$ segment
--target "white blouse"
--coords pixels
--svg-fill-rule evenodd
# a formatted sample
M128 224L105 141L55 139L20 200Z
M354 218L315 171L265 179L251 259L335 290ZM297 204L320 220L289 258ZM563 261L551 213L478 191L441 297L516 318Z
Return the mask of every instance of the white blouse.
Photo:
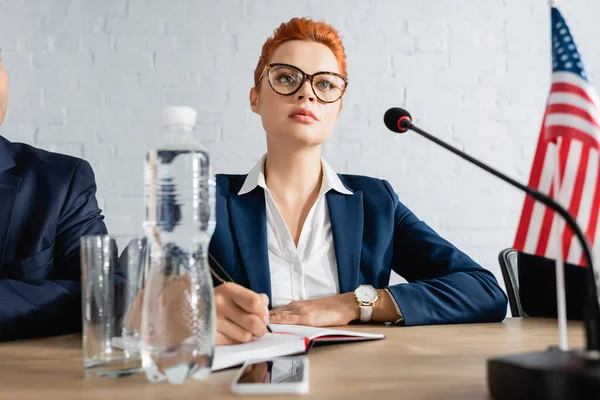
M267 187L264 173L265 155L251 170L237 195L244 195L259 186L264 189L266 209L268 253L270 268L272 303L273 308L284 306L293 301L331 296L339 294L339 280L330 218L325 194L331 190L344 194L354 194L345 187L335 171L322 159L323 176L322 183L318 196L307 217L302 229L297 248L292 236Z

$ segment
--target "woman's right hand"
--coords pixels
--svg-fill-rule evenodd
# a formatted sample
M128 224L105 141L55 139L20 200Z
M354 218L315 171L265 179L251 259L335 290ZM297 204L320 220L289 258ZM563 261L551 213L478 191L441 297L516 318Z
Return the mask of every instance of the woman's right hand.
M240 285L229 282L222 284L215 288L215 300L217 316L217 332L216 345L225 345L249 342L253 337L262 337L267 331L267 325L269 321L269 312L268 308L269 300L265 294L258 294Z

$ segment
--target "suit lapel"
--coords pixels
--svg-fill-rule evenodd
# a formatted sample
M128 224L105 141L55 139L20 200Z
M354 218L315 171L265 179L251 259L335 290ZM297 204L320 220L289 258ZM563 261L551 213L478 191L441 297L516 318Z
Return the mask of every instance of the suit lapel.
M362 246L363 222L363 195L362 191L357 191L352 195L346 195L338 193L334 191L329 191L326 196L332 229L332 233L336 257L340 287L340 293L352 292L356 289L358 282L358 277L360 266L360 257Z
M268 256L267 238L266 215L264 192L261 188L256 188L252 192L242 195L231 193L227 196L231 223L248 279L250 289L258 293L265 293L271 301L271 289L270 272Z
M9 143L5 139L0 136L0 269L2 268L5 246L10 224L12 217L14 205L21 181L21 178L11 174L8 170L14 167L15 163L11 153L8 147Z

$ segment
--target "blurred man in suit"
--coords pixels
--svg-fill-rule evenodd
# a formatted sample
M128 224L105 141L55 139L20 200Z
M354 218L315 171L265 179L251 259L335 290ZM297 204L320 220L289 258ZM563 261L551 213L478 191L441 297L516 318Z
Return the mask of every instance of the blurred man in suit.
M25 144L11 142L0 135L0 341L29 337L54 335L81 330L81 301L80 236L90 234L106 234L106 228L95 197L96 187L93 171L88 163L80 159L41 150ZM4 120L7 108L8 90L8 79L0 58L0 125Z
M48 152L20 143L12 143L0 135L0 341L39 336L46 336L81 331L81 311L80 236L107 233L95 196L96 186L93 171L86 161L72 157ZM214 290L218 320L217 345L249 341L254 337L264 335L269 314L267 297L232 283L227 283ZM2 63L0 54L0 126L5 118L8 94L8 79Z

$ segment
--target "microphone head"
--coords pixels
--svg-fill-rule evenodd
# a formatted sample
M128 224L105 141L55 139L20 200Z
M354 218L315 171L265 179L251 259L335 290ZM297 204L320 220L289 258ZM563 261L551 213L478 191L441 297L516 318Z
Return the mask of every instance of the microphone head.
M394 132L403 133L407 131L410 127L412 123L412 118L409 112L401 108L395 107L397 108L389 108L384 115L384 122L387 128Z

